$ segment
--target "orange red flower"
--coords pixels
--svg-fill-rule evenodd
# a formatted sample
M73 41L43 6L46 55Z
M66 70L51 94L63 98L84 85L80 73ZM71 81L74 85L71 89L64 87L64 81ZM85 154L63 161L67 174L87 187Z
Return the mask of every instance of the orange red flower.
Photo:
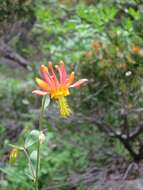
M141 48L137 46L136 46L132 48L132 52L135 53L139 54L141 50Z
M103 46L102 42L98 41L93 41L91 45L91 47L97 50L101 49Z
M137 55L143 56L143 48L142 48L138 46L134 46L132 49L132 52L135 54L139 54Z
M72 73L69 75L67 74L64 63L63 61L60 61L60 64L55 66L55 68L53 68L53 66L52 62L49 62L49 64L47 68L45 65L41 65L40 70L42 77L42 79L38 78L36 78L36 82L39 88L39 89L33 91L32 93L36 94L40 96L43 96L47 94L50 95L51 98L58 101L61 115L64 117L66 117L70 115L71 111L67 103L67 100L64 98L69 95L70 95L69 89L72 88L78 88L83 84L88 82L88 80L86 79L82 79L74 83L75 75L74 77L74 72L70 72ZM57 75L58 73L58 77Z

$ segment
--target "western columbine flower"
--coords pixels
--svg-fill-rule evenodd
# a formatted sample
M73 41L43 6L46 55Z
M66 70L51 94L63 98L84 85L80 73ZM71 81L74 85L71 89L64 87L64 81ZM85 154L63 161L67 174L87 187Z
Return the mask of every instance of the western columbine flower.
M54 69L53 66L51 62L50 61L48 67L44 66L46 65L41 65L40 70L42 77L42 79L38 78L36 78L36 82L39 88L38 90L34 90L32 93L36 94L40 96L45 96L43 95L49 94L52 99L57 100L59 105L61 116L66 117L70 115L71 114L71 110L69 106L65 97L69 95L70 95L69 88L73 88L74 87L79 88L81 84L85 83L89 80L85 79L82 79L74 83L74 72L70 72L72 73L69 75L67 75L63 60L62 62L61 60L60 65L56 65ZM57 76L57 71L59 75L59 77L57 77Z

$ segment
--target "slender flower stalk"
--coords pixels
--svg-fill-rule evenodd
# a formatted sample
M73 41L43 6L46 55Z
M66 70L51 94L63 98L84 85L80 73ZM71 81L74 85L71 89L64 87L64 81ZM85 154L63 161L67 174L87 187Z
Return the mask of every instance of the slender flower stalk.
M35 190L38 190L38 180L40 165L40 154L41 142L39 137L37 145L37 152L36 167L35 182ZM41 133L42 131L42 125L43 121L44 107L46 99L46 96L43 96L41 109L40 112L39 125L39 129ZM40 138L40 134L39 132L39 136Z
M69 89L72 88L78 88L83 84L88 82L88 80L86 79L81 79L73 84L75 76L73 71L70 75L67 74L63 60L62 62L61 60L59 65L55 65L55 68L53 68L53 66L52 62L49 62L49 64L47 68L45 65L41 65L40 70L42 78L43 79L37 78L36 77L36 82L39 88L39 89L33 91L32 93L36 94L40 96L45 96L43 95L49 94L52 99L58 102L60 113L62 117L66 117L70 116L71 112L71 110L65 97L70 95L70 93ZM57 75L58 73L58 77Z

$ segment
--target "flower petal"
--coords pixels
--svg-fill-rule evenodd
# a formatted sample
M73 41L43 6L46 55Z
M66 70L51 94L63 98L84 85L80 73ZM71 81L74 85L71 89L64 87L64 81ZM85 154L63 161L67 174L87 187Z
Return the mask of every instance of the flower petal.
M32 93L40 96L44 96L44 95L48 94L48 92L39 90L35 90L33 91L32 92Z
M48 85L46 81L45 83L45 81L38 78L35 79L37 84L38 84L39 88L45 91L49 91L49 85Z
M81 87L79 86L81 85L88 82L88 79L80 79L80 80L76 82L72 85L70 85L70 88L76 87L77 88Z
M47 74L48 72L48 68L46 66L42 64L40 67L41 74L42 73L46 73Z
M60 64L60 69L62 73L62 83L65 83L67 78L67 74L65 66L63 61L61 59Z
M50 76L48 68L44 65L41 65L40 69L43 79L47 82L50 87L52 83L52 82L50 78L52 76Z
M63 83L63 78L61 68L57 65L55 65L55 68L58 70L60 82L61 86Z
M74 76L74 72L71 72L71 73L68 80L68 84L71 85L73 82L75 78Z
M49 68L51 69L53 80L53 84L56 84L54 85L56 89L57 88L59 87L59 82L56 76L55 72L53 68L52 62L49 62Z

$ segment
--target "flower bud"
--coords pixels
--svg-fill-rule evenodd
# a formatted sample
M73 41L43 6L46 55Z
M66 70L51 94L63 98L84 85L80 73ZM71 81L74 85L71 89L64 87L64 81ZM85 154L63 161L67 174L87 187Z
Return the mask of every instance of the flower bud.
M40 144L43 144L45 141L45 136L43 132L41 131L40 130L39 139Z
M15 148L14 148L10 151L10 155L9 159L10 157L10 162L13 163L15 163L18 155L18 150Z

